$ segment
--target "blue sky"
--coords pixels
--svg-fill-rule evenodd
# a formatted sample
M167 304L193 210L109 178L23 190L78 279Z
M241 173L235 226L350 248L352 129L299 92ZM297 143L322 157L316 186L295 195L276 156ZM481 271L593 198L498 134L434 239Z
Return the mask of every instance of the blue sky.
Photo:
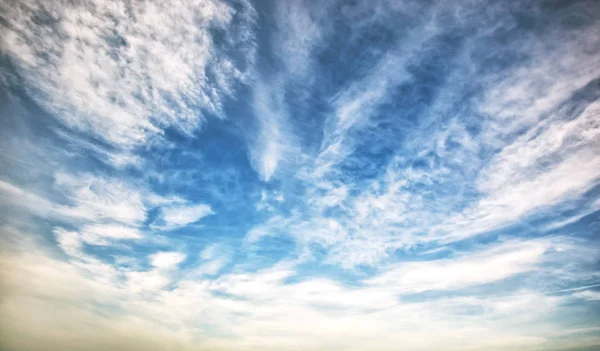
M600 345L600 3L593 1L218 1L214 0L53 2L16 0L0 2L0 283L1 350L387 350L595 350Z

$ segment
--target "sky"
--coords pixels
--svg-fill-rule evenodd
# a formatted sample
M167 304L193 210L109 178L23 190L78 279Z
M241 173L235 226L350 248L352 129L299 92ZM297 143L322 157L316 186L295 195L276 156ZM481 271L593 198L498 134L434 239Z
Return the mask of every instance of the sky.
M4 351L231 351L268 350L433 351L530 351L553 350L592 351L600 348L600 2L571 0L505 1L360 0L352 1L89 0L83 1L6 0L0 2L0 348Z

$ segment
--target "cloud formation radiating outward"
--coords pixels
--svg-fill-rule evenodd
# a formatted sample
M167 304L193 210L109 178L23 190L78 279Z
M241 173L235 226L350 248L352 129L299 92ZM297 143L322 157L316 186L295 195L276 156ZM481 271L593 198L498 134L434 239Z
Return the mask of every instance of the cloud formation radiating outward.
M600 63L600 7L593 1L490 2L368 1L344 2L214 0L45 2L33 0L13 0L0 4L0 282L1 350L16 350L328 350L591 350L600 347Z

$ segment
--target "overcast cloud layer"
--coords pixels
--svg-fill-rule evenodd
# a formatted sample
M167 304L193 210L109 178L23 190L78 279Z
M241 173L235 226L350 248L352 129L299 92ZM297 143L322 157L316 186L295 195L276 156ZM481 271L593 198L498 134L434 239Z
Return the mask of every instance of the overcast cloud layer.
M9 0L0 2L0 351L191 350L474 350L597 350L600 344L600 1L244 1L190 0L168 1L57 1Z

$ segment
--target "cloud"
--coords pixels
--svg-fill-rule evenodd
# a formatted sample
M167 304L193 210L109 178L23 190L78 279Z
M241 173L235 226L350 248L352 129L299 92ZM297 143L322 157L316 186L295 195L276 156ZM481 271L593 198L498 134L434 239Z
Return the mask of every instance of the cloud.
M253 14L243 2L238 5L239 13L226 3L207 0L193 0L167 5L154 1L127 4L106 2L101 0L80 4L52 3L24 0L2 6L3 29L2 52L9 55L19 69L20 73L38 101L51 111L69 127L92 134L114 144L127 148L146 142L164 128L172 126L187 134L197 128L208 114L222 115L223 100L230 96L236 84L245 80L247 63L237 62L228 52L232 50L243 53L245 61L252 63L253 37L247 31L253 20ZM244 35L227 35L221 40L216 41L212 34L215 29L227 34L242 31ZM41 22L35 18L47 18Z
M415 25L366 65L366 74L341 86L328 101L331 113L325 114L320 149L310 160L293 171L305 189L296 211L283 217L274 210L272 221L257 225L247 236L254 242L259 236L289 235L305 246L326 250L327 261L348 268L363 264L376 265L398 250L409 250L419 245L445 245L524 222L535 216L545 216L567 202L579 199L598 184L597 149L597 67L594 63L593 24L575 31L549 32L542 38L522 37L506 47L506 54L517 53L537 58L535 62L515 60L504 69L488 72L484 57L475 55L512 25L512 19L503 17L504 10L497 8L496 27L490 30L470 28L486 17L477 15L465 23L450 15L446 24L439 15L452 8L439 4L417 18ZM353 28L356 38L370 26L386 26L385 15L374 9L374 14ZM415 11L411 6L395 8L388 4L381 6L389 11ZM455 5L470 14L480 3L472 8ZM555 40L559 34L567 36L574 41ZM329 35L327 26L319 40Z
M286 108L282 100L283 96L282 91L275 89L272 91L267 90L267 83L257 83L254 88L254 102L253 106L259 122L259 134L256 139L254 149L250 154L253 166L264 181L268 181L273 175L286 152L287 144L291 140L285 140L286 136L283 135L287 116ZM281 85L279 89L284 89Z
M97 220L114 221L125 224L134 225L139 224L145 220L146 216L146 206L144 202L142 193L125 182L118 179L105 178L94 176L90 174L81 174L76 177L72 175L64 173L60 173L55 176L55 183L57 187L63 189L71 194L70 200L71 204L62 206L59 210L68 215L76 217L80 217L92 220Z
M189 224L196 222L204 217L214 214L210 206L205 204L200 204L194 205L181 203L183 204L179 204L167 205L162 207L160 217L153 225L156 229L163 230L171 230L183 227Z
M596 291L588 290L580 292L574 294L574 297L581 298L588 300L597 301L595 300L600 300L600 292Z
M400 293L421 292L429 290L454 290L476 285L488 283L507 278L517 274L527 272L538 269L538 264L543 262L544 253L553 247L551 243L542 241L524 242L519 241L515 243L506 243L482 253L472 252L465 257L417 262L404 262L392 269L381 274L368 282L373 285L384 285L393 291Z
M199 259L200 257L201 262L198 267L194 269L194 273L200 276L207 275L215 275L223 269L232 259L230 250L227 246L220 244L215 243L208 246L200 252Z
M185 260L186 255L178 252L160 252L150 256L150 261L152 266L158 269L165 270L173 269L178 265Z
M269 34L271 38L268 44L272 50L271 60L276 68L275 72L258 70L252 87L253 91L252 105L257 122L257 134L250 139L250 157L253 167L260 176L263 181L269 181L280 167L293 165L303 161L301 141L293 127L295 122L294 115L290 113L290 104L295 104L287 99L286 90L295 89L301 96L303 87L312 85L313 48L319 45L323 37L321 22L326 22L325 15L330 9L319 9L308 3L294 0L281 3L275 3L273 15L276 29Z
M398 300L396 294L400 291L380 284L400 284L385 273L380 281L373 280L362 286L349 286L324 278L303 279L296 282L286 282L296 274L293 265L281 265L251 273L229 273L210 279L195 279L178 267L186 257L180 252L157 252L148 257L153 267L148 271L131 271L125 268L102 270L97 266L63 262L34 246L19 248L16 254L3 254L0 263L4 297L0 309L14 335L29 336L31 350L38 350L44 333L54 332L56 326L68 329L83 325L93 328L94 333L87 333L88 327L75 338L66 338L51 344L75 350L75 340L93 341L86 349L95 350L103 338L125 332L150 333L182 349L213 348L253 349L258 345L271 345L274 349L294 345L316 350L326 347L351 347L361 342L369 342L373 349L384 350L399 343L417 351L443 346L451 350L459 350L472 345L473 349L534 349L565 341L564 337L555 336L565 329L553 322L548 323L548 316L566 312L563 302L582 293L574 290L572 295L550 296L541 291L508 289L507 293L497 296L477 295L433 298L422 301ZM414 269L421 270L412 275L419 280L407 282L405 294L419 289L412 284L428 287L454 288L475 283L488 283L495 279L517 274L540 262L540 254L553 248L542 241L505 244L482 248L479 253L433 263L398 265L408 273ZM18 322L24 320L17 311L31 311L38 321L56 319L55 323L40 324L38 328L25 327ZM503 273L481 280L473 272L494 268L496 264ZM92 301L99 301L113 308L100 315L94 313ZM524 331L520 326L546 320L543 329ZM3 345L13 347L22 344L23 338L3 338ZM388 331L374 339L372 333L383 328ZM126 347L126 342L115 338L115 347ZM67 314L56 314L57 302ZM222 335L210 333L215 328L227 332ZM544 265L536 265L536 271L544 271ZM460 267L467 268L466 274L459 274ZM127 279L126 285L119 281L121 275ZM425 272L438 270L434 277ZM575 246L571 253L578 254ZM434 331L437 338L429 337Z
M586 2L524 4L520 2L496 4L487 1L434 3L417 1L329 2L265 2L185 0L167 4L153 1L116 4L99 0L54 4L20 0L0 5L1 48L4 61L0 61L0 108L8 118L0 118L4 152L0 156L0 314L4 322L0 349L39 350L169 349L174 350L325 350L553 350L600 346L595 310L599 278L597 237L600 181L598 27L596 6Z
M82 242L80 238L78 233L74 232L67 231L62 228L58 228L54 230L55 236L58 244L65 253L72 257L81 257Z
M139 239L142 238L142 235L137 229L129 227L107 224L97 224L85 226L82 230L83 235L86 241L91 242L97 243L101 243L103 239L110 240L135 239Z
M54 205L47 200L33 193L27 191L11 183L0 181L0 194L3 199L3 203L7 204L11 203L12 204L26 207L31 212L41 215L47 215L53 212Z

